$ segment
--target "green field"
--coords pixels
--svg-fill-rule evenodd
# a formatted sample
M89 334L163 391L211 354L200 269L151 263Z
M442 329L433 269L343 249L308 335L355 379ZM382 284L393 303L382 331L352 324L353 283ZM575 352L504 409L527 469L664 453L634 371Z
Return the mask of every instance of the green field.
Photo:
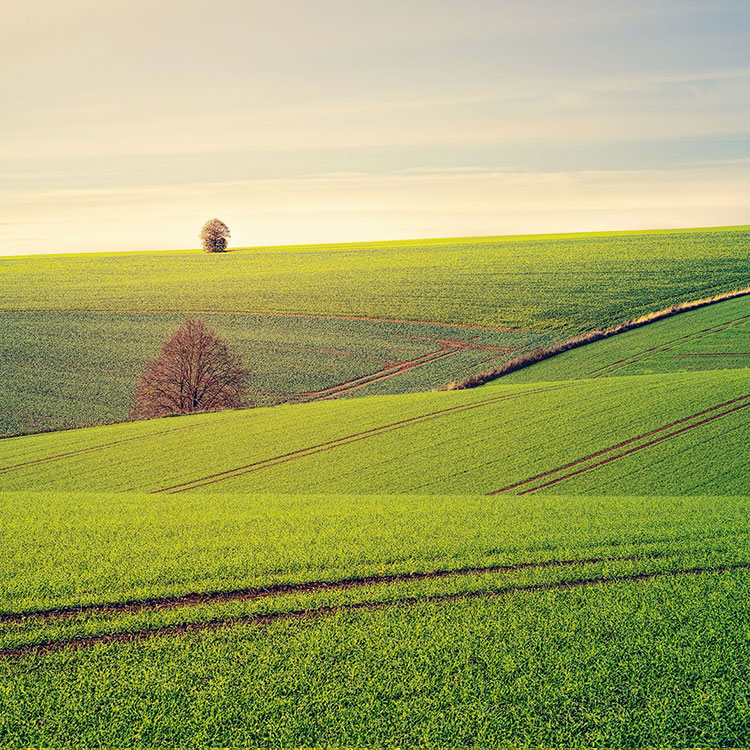
M213 496L208 510L205 496L63 495L38 495L30 511L27 494L3 494L3 610L0 619L0 743L18 745L286 744L434 744L623 746L661 744L666 736L683 745L744 745L750 739L743 682L748 677L748 498L477 497Z
M560 354L497 379L491 384L530 383L541 381L691 371L746 368L750 366L750 295L689 311Z
M466 238L408 242L246 249L218 255L183 252L0 258L0 363L7 374L0 386L0 436L125 420L136 376L186 314L202 314L244 357L254 373L250 386L251 402L262 405L311 399L311 391L343 396L424 391L493 367L519 353L595 327L607 326L678 303L744 287L750 274L748 227L722 229L495 238Z
M176 418L6 439L0 443L0 490L132 491L178 493L243 492L425 493L438 494L543 491L678 494L740 494L746 490L750 456L744 448L750 438L748 370L734 370L618 377L508 386L499 385L471 390L333 401ZM670 463L680 469L664 471Z
M268 250L241 275L207 318L258 372L254 395L259 408L5 437L0 448L0 746L227 746L738 747L750 745L750 452L750 296L716 303L578 348L470 390L419 392L578 330L631 318L650 309L747 285L747 231L507 239L485 243L484 283L504 285L513 247L527 265L507 309L524 312L527 323L508 332L445 325L428 303L390 285L387 267L371 295L330 297L330 310L311 292L301 317L268 314L260 287L263 264L285 256L315 291L335 282L313 274L340 253L341 268L377 268L372 246ZM49 292L23 311L11 297L2 334L3 403L48 405L51 420L33 423L34 430L75 421L120 420L141 362L180 319L197 288L172 288L163 265L184 258L195 264L252 259L249 250L217 258L195 254L146 254L139 274L122 281L130 255L43 260L36 283ZM414 255L413 284L430 286L470 243L438 241L420 247L398 242L382 252L394 266ZM459 273L451 293L433 289L451 322L481 324L497 299L459 289L469 278ZM99 277L84 303L44 275L59 260ZM241 283L253 291L259 310L230 309ZM134 311L149 292L175 302ZM6 432L29 430L29 421L4 415ZM389 320L345 320L332 315L337 311ZM625 258L650 256L651 270Z
M430 390L458 376L467 376L512 356L514 352L552 340L549 335L409 323L223 314L203 315L253 371L248 394L253 406L376 393L397 393ZM185 318L179 313L132 313L37 312L0 313L3 325L0 335L0 366L13 377L0 381L0 436L127 420L133 390L146 362Z

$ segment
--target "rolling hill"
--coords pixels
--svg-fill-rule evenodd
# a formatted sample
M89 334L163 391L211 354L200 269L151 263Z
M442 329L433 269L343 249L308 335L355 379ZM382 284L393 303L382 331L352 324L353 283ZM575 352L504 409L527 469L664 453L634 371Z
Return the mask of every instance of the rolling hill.
M750 741L747 699L750 583L750 462L749 295L694 310L574 349L471 390L366 395L412 377L414 389L428 387L429 363L380 378L349 378L350 392L325 386L335 367L322 374L316 401L4 438L0 443L0 745L376 745L543 746L692 746L746 746ZM408 343L411 360L438 358L445 375L464 355L432 348L447 326L434 326L421 343L413 329L380 329L381 356ZM468 356L500 357L493 331L453 327L444 345L460 334L477 346ZM48 315L96 331L96 313L46 311L33 329L40 341ZM121 320L102 368L127 346L130 327ZM243 317L216 313L239 338L252 341ZM267 336L280 348L303 329L272 334L273 316L266 316ZM154 342L177 313L152 313ZM384 321L350 321L335 333L346 344L346 326L403 325ZM42 360L64 350L50 334ZM26 347L19 316L13 340Z
M749 228L460 239L238 250L220 255L186 252L5 258L0 260L0 363L6 375L0 384L0 436L125 420L134 384L143 367L186 314L200 314L243 356L253 372L250 399L258 405L372 394L423 391L480 372L535 347L548 345L582 331L610 325L678 303L745 287L750 274Z

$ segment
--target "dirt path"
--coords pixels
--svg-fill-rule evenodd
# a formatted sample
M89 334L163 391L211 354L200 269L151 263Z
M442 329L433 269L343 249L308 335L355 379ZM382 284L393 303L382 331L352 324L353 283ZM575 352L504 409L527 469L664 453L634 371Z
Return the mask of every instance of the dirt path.
M489 495L496 495L525 487L518 495L528 494L553 485L611 462L716 420L750 406L750 394L748 394L712 407L627 440L559 467L489 493ZM610 453L654 435L659 435L656 438L604 459L531 487L526 486L546 478ZM685 425L671 432L665 432L681 424ZM705 417L708 413L712 416Z
M298 621L338 614L362 611L373 611L397 607L409 607L431 603L446 603L465 600L492 599L527 593L564 590L610 584L647 581L659 578L710 574L750 569L750 563L743 562L728 565L656 571L605 577L580 578L568 581L509 586L500 589L405 598L381 601L368 601L303 609L243 615L238 617L179 624L132 631L70 638L2 649L0 655L2 659L17 658L33 654L39 655L67 649L78 649L102 644L140 641L161 636L175 636L198 633L241 625L266 626L278 621L291 620Z

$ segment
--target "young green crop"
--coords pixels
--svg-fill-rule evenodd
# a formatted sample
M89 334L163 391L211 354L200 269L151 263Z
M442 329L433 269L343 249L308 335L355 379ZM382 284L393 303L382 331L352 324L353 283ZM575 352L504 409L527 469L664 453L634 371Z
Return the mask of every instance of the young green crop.
M750 720L744 687L750 677L747 623L750 616L750 576L745 570L626 582L559 591L521 592L506 597L402 606L259 626L247 625L193 635L111 644L0 663L0 741L4 745L169 746L415 746L543 747L744 746L750 742Z
M636 457L645 468L617 489L628 494L639 491L639 476L651 483L651 468L684 452L679 471L663 471L662 493L745 494L746 451L721 448L748 439L750 398L745 370L722 371L634 376L484 388L474 390L364 398L175 418L8 439L0 442L0 489L13 490L159 491L169 493L287 492L477 494L504 490L515 493L514 485L546 473L564 474L569 463L580 468L604 462L585 471L594 479L630 466ZM577 482L559 487L575 493Z
M251 374L248 384L250 402L256 406L315 399L315 394L377 372L369 386L349 392L342 386L343 395L424 391L441 386L452 378L479 371L490 362L508 357L513 351L546 342L548 336L456 327L370 321L351 321L310 317L285 317L221 314L209 314L202 316L243 359ZM162 344L185 318L175 313L36 312L10 312L0 315L0 365L7 376L0 381L0 436L88 424L122 421L127 418L134 386L148 359L156 355ZM417 365L399 372L399 363Z
M716 369L734 369L750 367L750 296L744 296L680 314L576 348L503 376L487 385L562 380L574 378L601 377Z
M20 492L0 494L4 514L0 533L0 612L23 612L55 607L179 595L186 593L373 575L387 575L524 562L619 556L710 547L738 553L750 535L748 498L661 498L593 497L361 496L215 495L45 494Z

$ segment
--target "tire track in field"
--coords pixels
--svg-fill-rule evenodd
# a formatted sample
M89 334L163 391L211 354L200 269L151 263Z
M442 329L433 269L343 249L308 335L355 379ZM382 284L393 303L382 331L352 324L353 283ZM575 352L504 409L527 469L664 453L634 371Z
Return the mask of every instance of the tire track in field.
M94 446L74 450L37 459L33 459L4 467L0 467L0 475L9 472L53 461L62 460L95 451L102 450L119 445L184 430L196 428L198 425L191 424L160 431L135 436L112 441Z
M399 607L412 607L424 604L437 604L480 599L491 600L518 594L566 590L611 584L639 582L671 577L694 576L750 569L750 563L744 562L727 565L664 570L603 577L580 578L567 581L520 585L491 590L409 597L391 600L381 600L322 606L313 608L250 614L229 618L218 618L201 622L193 622L125 632L84 636L0 649L0 658L5 659L17 658L33 654L40 655L67 649L76 649L112 643L123 643L141 641L156 637L192 634L243 625L265 626L281 621L299 621L361 611L374 611Z
M475 342L450 339L434 339L435 343L441 344L441 348L416 357L410 360L400 361L375 372L364 375L334 386L316 391L307 392L302 395L313 401L329 399L345 393L360 389L377 382L402 374L418 367L430 364L443 358L465 351L496 352L495 356L489 359L495 359L504 356L513 351L511 347L497 345L481 344Z
M741 410L750 406L750 394L711 407L702 411L627 440L561 466L491 492L487 495L496 495L508 492L524 487L520 492L514 493L519 495L528 494L553 485L612 462L691 430ZM539 480L547 478L602 456L608 456L601 460L536 485L528 487ZM644 443L639 444L624 451L610 456L607 455L624 447L653 436L658 436ZM671 432L666 432L679 425L684 425Z
M573 383L562 383L493 397L470 403L449 407L425 414L397 421L293 451L257 461L210 475L151 491L151 494L183 492L252 473L284 463L300 459L388 432L435 419L449 413L468 411L506 400L513 400L534 394L558 390L572 387Z
M372 373L369 373L322 390L307 392L302 395L312 401L325 400L347 392L359 389L379 381L390 378L416 368L457 353L466 347L456 347L444 346L437 350L432 351L410 360L399 362Z
M193 592L181 595L53 608L34 611L0 613L0 623L22 623L30 619L36 621L58 620L82 615L105 614L118 614L196 606L238 600L247 601L274 596L281 596L296 593L313 593L319 591L340 590L384 584L450 578L500 572L513 572L526 569L539 569L614 562L635 562L675 556L674 554L657 552L646 555L617 556L509 563L493 565L408 573L380 574L342 579L272 584L267 586L207 592Z
M736 326L741 325L750 318L750 314L720 324L672 339L657 346L645 349L636 355L619 360L589 372L589 377L596 378L609 375L662 353L665 353L685 343L702 339Z

